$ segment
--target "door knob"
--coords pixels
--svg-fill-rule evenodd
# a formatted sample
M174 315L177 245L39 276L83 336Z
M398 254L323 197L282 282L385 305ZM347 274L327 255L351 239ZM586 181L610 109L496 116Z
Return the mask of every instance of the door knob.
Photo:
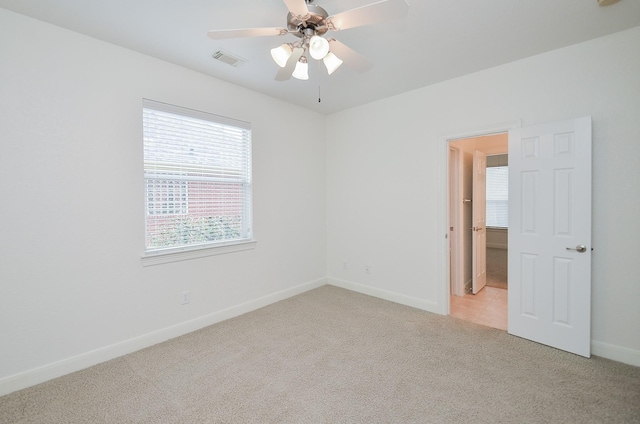
M574 250L580 253L582 253L586 252L587 249L586 246L582 245L578 245L574 248L571 248L567 247L566 250Z

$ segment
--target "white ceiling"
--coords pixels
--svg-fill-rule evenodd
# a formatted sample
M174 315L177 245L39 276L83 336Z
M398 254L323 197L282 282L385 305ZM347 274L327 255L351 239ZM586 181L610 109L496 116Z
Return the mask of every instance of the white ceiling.
M325 114L337 111L541 53L627 29L640 25L640 0L623 0L611 6L599 7L595 0L406 0L410 7L407 18L389 23L356 28L329 34L374 62L373 68L361 75L343 65L331 76L311 62L309 81L292 79L282 82L273 80L278 69L271 59L269 50L283 42L297 40L293 35L222 40L213 40L207 37L207 30L261 27L286 27L287 8L282 0L0 0L1 7L174 63ZM374 0L316 0L314 4L323 7L331 15L378 1ZM210 55L220 49L245 59L245 63L236 67L214 60ZM318 102L319 91L322 101Z

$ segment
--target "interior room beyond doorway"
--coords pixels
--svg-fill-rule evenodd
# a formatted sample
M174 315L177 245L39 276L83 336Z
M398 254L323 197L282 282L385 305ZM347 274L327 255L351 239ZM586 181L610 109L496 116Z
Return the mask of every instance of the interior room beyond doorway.
M491 175L507 174L508 133L490 135L450 141L449 203L451 276L450 287L450 315L459 318L507 331L507 292L508 288L507 249L508 232L506 214L508 188L491 193L489 180L496 177ZM487 178L486 202L485 231L484 235L486 243L474 244L474 224L478 211L473 212L474 182L474 175L477 171L474 167L474 153L477 150L487 155L484 179ZM475 274L479 270L485 273L486 286L472 291ZM483 246L480 253L477 246ZM508 186L508 176L504 184Z

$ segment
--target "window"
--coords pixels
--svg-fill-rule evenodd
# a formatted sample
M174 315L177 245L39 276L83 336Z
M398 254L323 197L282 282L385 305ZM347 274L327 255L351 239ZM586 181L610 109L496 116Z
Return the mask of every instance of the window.
M496 166L494 167L488 167L486 171L486 223L487 227L508 228L508 166Z
M251 179L251 129L248 123L147 100L143 100L143 126L145 201L145 229L146 253L171 252L226 245L252 240L251 217L252 188Z

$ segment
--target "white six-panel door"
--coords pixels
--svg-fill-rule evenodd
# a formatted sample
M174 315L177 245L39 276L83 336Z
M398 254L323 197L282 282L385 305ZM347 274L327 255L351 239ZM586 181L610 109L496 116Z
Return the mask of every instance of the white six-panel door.
M486 270L486 197L486 171L487 155L479 150L475 150L473 160L473 189L472 214L472 293L477 294L486 284L487 279Z
M511 334L584 356L590 357L591 265L591 117L510 130L509 135L509 189L508 330Z

